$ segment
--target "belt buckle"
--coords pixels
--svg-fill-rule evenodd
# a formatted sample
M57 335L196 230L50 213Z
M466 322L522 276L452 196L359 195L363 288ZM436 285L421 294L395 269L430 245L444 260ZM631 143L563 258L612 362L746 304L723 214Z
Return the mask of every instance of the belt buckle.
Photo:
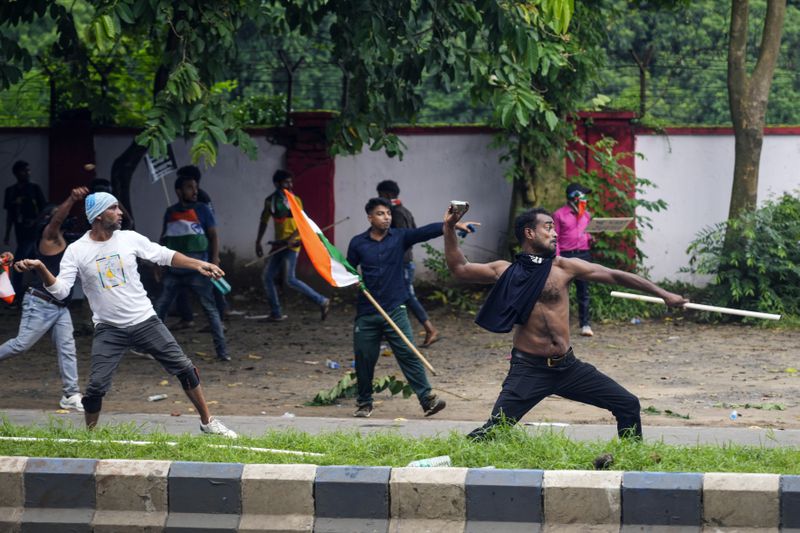
M565 359L566 355L566 354L555 357L549 357L546 359L547 367L551 368L557 366Z

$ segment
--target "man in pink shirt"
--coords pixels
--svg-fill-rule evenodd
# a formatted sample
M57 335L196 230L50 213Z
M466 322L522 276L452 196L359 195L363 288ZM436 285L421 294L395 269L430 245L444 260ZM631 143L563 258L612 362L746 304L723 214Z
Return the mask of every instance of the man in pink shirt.
M571 183L566 190L567 203L553 213L554 228L557 233L557 254L569 258L577 258L591 262L590 242L591 236L585 231L592 217L586 209L586 195L591 193L591 190L577 183ZM594 336L590 324L589 291L587 282L576 278L575 283L578 302L578 312L581 335L589 337Z

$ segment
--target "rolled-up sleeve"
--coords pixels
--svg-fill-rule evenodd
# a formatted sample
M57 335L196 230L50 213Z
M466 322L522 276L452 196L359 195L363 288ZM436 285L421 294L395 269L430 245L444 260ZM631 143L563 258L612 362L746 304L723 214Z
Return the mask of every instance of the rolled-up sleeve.
M68 296L77 276L77 264L71 247L68 246L60 263L59 273L54 284L50 286L45 286L45 289L57 299L62 300Z
M171 265L174 256L176 252L164 246L155 243L140 234L131 231L133 244L137 257L163 266L167 266Z

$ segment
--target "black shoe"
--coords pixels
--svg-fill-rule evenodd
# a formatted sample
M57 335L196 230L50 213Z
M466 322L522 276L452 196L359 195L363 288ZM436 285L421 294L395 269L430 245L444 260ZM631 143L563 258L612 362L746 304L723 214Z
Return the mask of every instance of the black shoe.
M359 418L366 418L370 417L373 410L372 404L359 405L353 415L353 416Z
M231 357L227 354L223 354L225 355L219 355L217 356L217 360L221 362L229 362L231 361Z
M431 416L439 412L445 408L446 404L445 400L439 398L435 395L431 395L426 397L423 404L424 416L427 417Z
M480 427L475 429L468 434L467 434L466 438L474 442L480 442L488 439L488 429L483 426Z
M324 321L328 315L329 314L331 302L328 298L324 303L320 305L321 315L321 321Z

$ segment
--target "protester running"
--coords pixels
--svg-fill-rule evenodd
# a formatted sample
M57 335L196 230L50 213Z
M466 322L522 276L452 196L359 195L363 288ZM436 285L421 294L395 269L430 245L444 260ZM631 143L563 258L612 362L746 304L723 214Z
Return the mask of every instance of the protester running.
M90 378L82 400L87 427L94 428L99 418L103 398L110 388L113 375L127 349L133 348L152 355L168 373L175 375L200 416L202 432L234 438L238 435L219 420L211 417L200 383L198 371L156 314L141 283L136 259L144 259L159 265L193 269L208 277L220 278L225 273L215 265L189 257L152 242L134 231L121 231L122 212L114 195L100 192L86 196L85 211L92 228L67 248L61 262L58 277L54 276L41 260L31 259L14 263L18 271L35 270L43 280L45 289L57 299L66 297L78 277L93 313L95 328L92 346Z
M591 364L578 360L570 346L568 284L575 279L608 284L615 284L650 293L663 299L670 307L680 307L688 301L683 297L669 292L635 274L608 268L579 259L555 256L557 237L552 216L542 208L528 210L515 218L514 231L522 250L513 263L502 260L486 263L469 263L459 248L455 228L462 215L451 207L445 214L444 234L446 262L456 279L474 283L496 283L474 321L491 332L506 333L516 326L510 368L488 422L468 434L471 439L484 439L491 429L504 421L514 424L543 399L552 394L609 410L616 417L619 436L642 437L639 399Z
M261 243L270 218L274 220L275 235L268 261L263 273L263 282L271 310L267 318L271 321L282 321L288 317L282 311L274 279L282 270L286 277L286 284L307 297L319 306L321 320L325 320L330 310L330 299L320 294L296 277L295 270L300 247L300 241L296 225L283 190L293 191L293 174L286 170L277 170L272 177L276 190L265 199L258 227L255 248L258 257L265 255ZM303 202L295 195L301 206Z

